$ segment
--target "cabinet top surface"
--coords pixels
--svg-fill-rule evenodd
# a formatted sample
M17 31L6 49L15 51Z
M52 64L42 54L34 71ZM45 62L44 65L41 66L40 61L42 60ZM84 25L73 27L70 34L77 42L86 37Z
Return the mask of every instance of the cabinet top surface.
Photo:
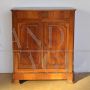
M15 10L76 10L76 9L69 7L16 7L12 9L12 11Z

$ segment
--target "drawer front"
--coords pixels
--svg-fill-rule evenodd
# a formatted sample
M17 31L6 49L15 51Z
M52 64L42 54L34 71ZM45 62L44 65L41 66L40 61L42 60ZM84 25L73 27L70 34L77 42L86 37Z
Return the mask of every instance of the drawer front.
M40 20L45 19L52 20L65 19L69 19L72 15L72 11L66 10L67 11L63 10L59 11L60 10L47 10L41 11L42 10L37 11L39 10L34 11L36 10L28 11L24 11L20 10L22 11L14 11L13 16L14 14L15 18L22 19L42 19Z
M13 11L13 16L18 19L39 19L39 12L37 11Z
M62 19L66 18L64 19L70 18L70 11L40 11L39 13L39 17L43 19L51 19L49 20L56 19Z
M49 14L49 19L66 19L70 18L70 12L68 11L50 11Z

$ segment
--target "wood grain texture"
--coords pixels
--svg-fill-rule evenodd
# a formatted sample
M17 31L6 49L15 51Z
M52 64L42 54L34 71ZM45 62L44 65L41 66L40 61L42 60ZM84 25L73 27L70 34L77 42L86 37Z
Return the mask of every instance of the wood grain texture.
M73 68L74 62L73 64L74 50L74 23L75 11L74 9L72 10L12 10L12 16L13 34L13 52L14 58L13 56L14 62L14 67L13 80L45 80L50 79L48 80L57 79L66 79L70 81L73 81Z

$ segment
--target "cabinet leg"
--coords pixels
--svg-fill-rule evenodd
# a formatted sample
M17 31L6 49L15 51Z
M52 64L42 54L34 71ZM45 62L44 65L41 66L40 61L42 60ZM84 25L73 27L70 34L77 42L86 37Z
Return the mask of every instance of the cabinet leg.
M19 83L19 80L14 80L13 78L12 83L16 83L14 84Z
M73 74L74 73L68 73L67 78L68 82L73 83L74 83Z

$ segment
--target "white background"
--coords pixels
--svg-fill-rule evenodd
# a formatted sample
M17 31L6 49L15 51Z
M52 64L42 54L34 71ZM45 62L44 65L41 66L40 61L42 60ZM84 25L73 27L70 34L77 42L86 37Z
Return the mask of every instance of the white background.
M76 14L75 32L75 50L74 67L74 71L77 72L90 72L90 0L0 0L0 73L12 73L13 69L13 64L12 53L10 52L11 48L11 32L12 28L11 21L11 14L10 10L14 7L72 7L77 9Z

